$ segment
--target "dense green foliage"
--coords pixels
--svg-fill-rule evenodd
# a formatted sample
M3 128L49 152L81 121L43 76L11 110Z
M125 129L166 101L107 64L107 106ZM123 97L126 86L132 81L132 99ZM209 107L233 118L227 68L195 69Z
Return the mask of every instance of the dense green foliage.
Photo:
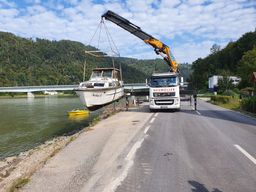
M233 85L231 80L230 79L229 80L227 76L223 76L223 79L220 79L218 82L218 93L220 94L224 94L226 92L231 91L234 87L234 85Z
M91 70L96 67L113 67L112 58L98 58L87 55L83 52L86 50L96 50L94 47L86 46L81 43L67 40L55 41L51 41L43 39L27 39L16 36L10 33L0 32L0 86L12 86L35 85L67 84L77 84L83 80L83 67L86 66L85 80L87 80L91 74ZM118 68L121 64L124 82L128 83L145 82L145 80L154 71L159 72L168 71L168 67L162 59L148 60L141 60L129 58L117 58L114 65ZM180 65L181 71L185 78L189 78L191 65Z
M5 33L1 32L0 37L0 86L29 85L37 85L60 84L73 84L78 82L82 79L83 63L85 59L84 53L83 51L85 47L83 44L64 40L59 42L40 39L34 40L17 37L9 33Z
M44 85L57 84L76 84L83 80L83 68L86 60L86 68L85 79L89 78L92 69L96 67L112 67L112 60L109 58L96 58L91 56L85 55L84 50L93 50L95 48L81 44L82 43L67 40L57 41L52 41L41 39L34 40L17 37L9 33L1 32L0 37L0 86ZM123 73L124 79L129 82L133 81L137 82L142 79L146 79L146 75L122 63ZM114 64L119 66L119 62Z
M165 72L169 71L169 67L163 59L142 60L127 58L121 58L118 60L116 61L122 62L142 73L146 74L146 76L150 76L152 73L157 72ZM183 76L185 81L189 80L189 78L192 72L190 64L179 64L179 68L181 76Z
M192 80L194 86L198 89L206 89L208 84L208 77L215 75L236 75L242 77L241 87L250 86L249 76L251 75L253 71L256 71L256 60L255 62L256 54L256 31L254 32L250 32L245 34L239 39L235 42L230 42L225 48L221 50L217 45L213 45L210 55L203 59L200 58L193 62L192 67L193 71Z
M224 104L229 103L232 98L231 96L217 95L213 95L215 96L211 96L211 101L216 104Z
M250 97L242 100L241 105L242 109L246 111L253 112L251 113L256 113L256 96L252 97Z
M249 83L252 77L252 72L255 72L256 70L256 45L255 43L255 47L251 50L245 53L239 63L238 67L239 71L238 73L242 79L241 86L243 87L247 87L251 85L250 83Z

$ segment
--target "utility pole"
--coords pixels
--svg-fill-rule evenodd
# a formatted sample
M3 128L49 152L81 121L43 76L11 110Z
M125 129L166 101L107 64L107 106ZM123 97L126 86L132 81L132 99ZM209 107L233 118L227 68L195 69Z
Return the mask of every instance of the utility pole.
M83 83L85 80L85 74L86 62L86 58L83 66Z

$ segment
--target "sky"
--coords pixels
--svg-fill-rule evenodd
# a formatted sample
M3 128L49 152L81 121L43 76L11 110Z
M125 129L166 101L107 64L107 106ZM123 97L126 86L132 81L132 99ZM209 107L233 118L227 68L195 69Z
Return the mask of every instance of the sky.
M171 51L178 63L182 63L186 62L191 63L200 57L202 58L208 55L213 44L217 44L224 48L228 42L238 40L245 32L255 31L256 27L256 0L19 0L15 1L7 0L0 0L0 31L10 32L22 37L35 39L36 38L42 38L52 40L60 40L64 39L78 41L86 45L90 44L98 48L107 53L111 54L111 46L109 45L104 27L100 30L98 27L101 20L101 15L108 10L110 10L126 18L146 32L163 42L171 48ZM119 52L122 57L131 57L141 59L153 59L158 57L150 46L147 45L141 40L109 21L105 21L108 30Z

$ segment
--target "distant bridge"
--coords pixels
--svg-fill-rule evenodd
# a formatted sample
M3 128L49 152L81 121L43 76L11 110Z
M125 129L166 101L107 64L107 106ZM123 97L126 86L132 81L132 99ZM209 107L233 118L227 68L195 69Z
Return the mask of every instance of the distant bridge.
M73 89L78 87L78 85L47 85L43 86L24 86L6 87L0 87L0 93L28 93L28 95L32 95L30 94L34 92L55 91L71 91L75 90ZM125 84L124 86L125 92L129 92L133 94L146 93L148 93L149 90L146 84L144 83L135 83L133 84Z
M79 86L77 85L48 85L44 86L24 86L6 87L0 87L0 92L5 93L9 92L10 93L21 93L32 92L49 91L65 91L72 90L77 87Z
M147 83L136 83L132 84L125 84L124 87L126 93L131 93L133 95L149 95L149 87L145 84Z

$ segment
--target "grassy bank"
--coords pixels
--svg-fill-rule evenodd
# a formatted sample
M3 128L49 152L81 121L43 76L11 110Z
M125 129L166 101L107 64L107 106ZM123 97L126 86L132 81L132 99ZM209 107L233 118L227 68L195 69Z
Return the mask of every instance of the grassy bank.
M217 105L227 109L234 110L240 110L241 101L240 99L232 98L227 102L225 102L215 101L211 99L210 102L211 103L215 105Z
M242 105L244 101L238 98L234 98L230 96L216 95L218 96L211 96L209 102L215 105L217 105L224 108L241 112L242 113L248 115L252 117L256 117L256 114L254 113L252 113L244 109Z

